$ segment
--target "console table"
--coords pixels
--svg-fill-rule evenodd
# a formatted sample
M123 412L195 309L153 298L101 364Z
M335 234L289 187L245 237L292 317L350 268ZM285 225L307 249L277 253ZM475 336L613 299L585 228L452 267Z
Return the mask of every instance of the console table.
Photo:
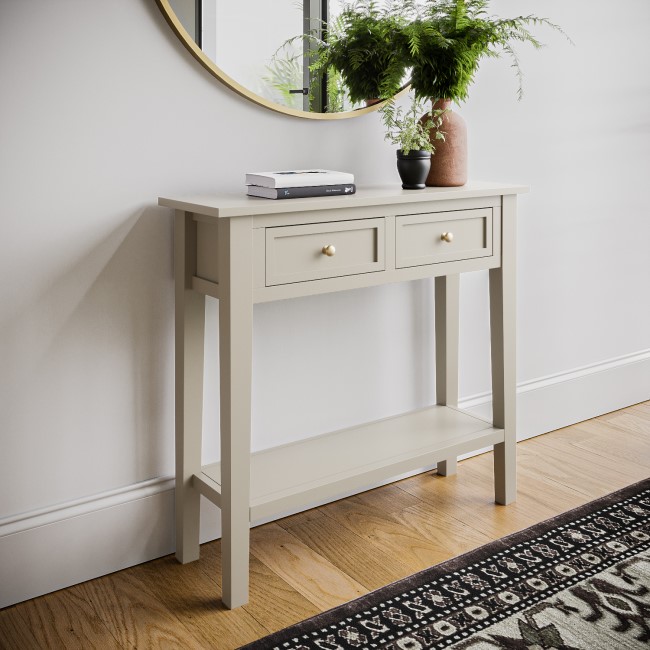
M249 522L366 489L404 473L437 464L439 475L454 473L458 455L494 445L495 502L506 505L515 499L515 250L516 194L527 191L526 187L488 183L471 183L463 187L406 191L395 188L362 189L350 196L275 201L234 195L159 199L159 204L175 209L176 363L176 556L183 564L199 558L199 505L201 493L221 509L222 530L223 602L230 609L248 602ZM251 393L253 304L429 277L435 278L436 405L419 410L251 454ZM460 272L489 269L493 419L492 423L458 410L458 324ZM202 465L201 450L205 311L205 295L219 299L221 463Z

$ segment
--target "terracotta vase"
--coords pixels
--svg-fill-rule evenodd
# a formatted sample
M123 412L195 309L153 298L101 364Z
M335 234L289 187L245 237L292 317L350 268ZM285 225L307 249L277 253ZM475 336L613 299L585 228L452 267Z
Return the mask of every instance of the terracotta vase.
M465 185L467 181L467 129L465 121L459 114L451 110L451 99L433 100L433 110L440 109L446 110L442 117L442 124L441 129L445 135L445 140L435 140L433 129L431 140L435 147L435 151L432 157L431 166L426 182L426 186L452 187Z

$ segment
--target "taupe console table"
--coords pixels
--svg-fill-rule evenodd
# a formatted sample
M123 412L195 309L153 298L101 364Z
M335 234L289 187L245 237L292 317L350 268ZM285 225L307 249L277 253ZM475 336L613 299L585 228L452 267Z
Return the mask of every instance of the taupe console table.
M176 348L176 556L183 564L199 558L199 498L202 493L222 510L223 601L230 609L248 602L249 522L368 487L410 471L436 464L440 475L455 473L457 455L494 445L495 501L504 505L515 499L515 243L516 195L526 187L474 182L460 188L432 188L420 191L381 188L362 190L351 196L273 201L239 196L160 198L159 205L175 208ZM435 277L436 404L431 407L250 455L253 304L429 277ZM458 411L458 329L459 273L489 269L493 405L493 423ZM203 466L201 455L205 295L219 299L221 463Z

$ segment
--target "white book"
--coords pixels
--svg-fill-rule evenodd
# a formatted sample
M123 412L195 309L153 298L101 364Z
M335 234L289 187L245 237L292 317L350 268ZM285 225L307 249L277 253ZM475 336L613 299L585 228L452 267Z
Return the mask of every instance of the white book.
M259 172L246 174L246 185L254 185L271 188L303 187L310 186L348 184L354 183L354 175L350 173L320 169L311 169L309 170L292 170L272 172Z

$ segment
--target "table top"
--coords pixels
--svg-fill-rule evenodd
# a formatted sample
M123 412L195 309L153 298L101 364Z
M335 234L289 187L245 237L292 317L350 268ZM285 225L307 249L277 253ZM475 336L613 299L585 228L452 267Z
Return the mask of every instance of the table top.
M523 185L485 182L468 182L462 187L433 187L420 190L404 190L398 185L358 188L355 195L302 198L276 200L246 196L244 187L241 194L224 194L159 197L158 205L214 217L231 217L300 212L310 210L322 210L423 202L431 202L454 199L477 198L490 196L518 194L528 192L529 188Z

